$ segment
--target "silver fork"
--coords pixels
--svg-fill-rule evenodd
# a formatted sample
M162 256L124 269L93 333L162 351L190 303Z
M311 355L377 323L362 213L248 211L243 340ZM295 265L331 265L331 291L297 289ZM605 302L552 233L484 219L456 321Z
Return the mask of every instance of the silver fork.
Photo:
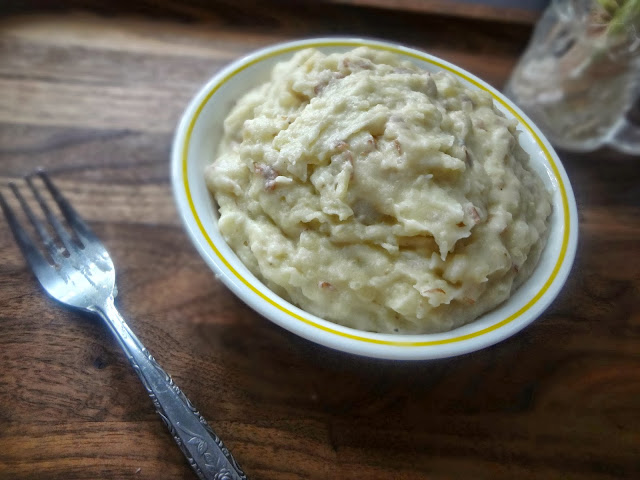
M123 350L146 389L158 413L199 478L206 480L243 480L247 478L226 447L191 403L133 333L115 307L114 300L116 294L114 265L106 249L55 186L43 170L24 177L49 224L64 247L60 248L44 224L35 214L13 182L10 187L40 240L34 243L0 192L0 205L21 250L38 280L50 296L66 305L99 315L104 320ZM50 207L39 189L32 180L36 175L40 177L65 218L70 232Z

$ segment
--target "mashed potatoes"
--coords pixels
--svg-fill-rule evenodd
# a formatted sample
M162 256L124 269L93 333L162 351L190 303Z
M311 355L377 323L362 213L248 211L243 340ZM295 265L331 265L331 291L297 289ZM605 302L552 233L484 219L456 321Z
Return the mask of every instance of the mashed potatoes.
M430 74L392 54L359 47L349 53L325 55L311 48L297 53L290 61L276 65L269 82L243 96L227 117L217 158L204 174L219 206L221 233L246 266L278 294L314 314L343 325L369 331L408 333L441 332L465 324L504 301L533 272L546 240L547 223L551 210L550 196L539 177L529 169L528 157L519 144L515 121L508 119L494 107L490 93L465 88L451 73Z

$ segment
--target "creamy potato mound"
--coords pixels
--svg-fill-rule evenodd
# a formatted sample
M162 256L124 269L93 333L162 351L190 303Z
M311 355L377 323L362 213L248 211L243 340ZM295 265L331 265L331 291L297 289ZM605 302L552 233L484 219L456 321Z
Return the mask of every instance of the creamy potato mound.
M464 324L502 303L533 271L546 241L547 222L551 211L550 196L539 177L529 168L528 157L519 144L516 123L497 110L489 93L467 88L447 72L431 74L393 54L360 47L347 53L326 55L310 48L299 52L290 60L274 67L270 81L241 97L224 122L224 135L215 162L205 170L206 181L219 206L219 231L246 266L275 292L309 312L337 323L365 331L408 333L442 332Z

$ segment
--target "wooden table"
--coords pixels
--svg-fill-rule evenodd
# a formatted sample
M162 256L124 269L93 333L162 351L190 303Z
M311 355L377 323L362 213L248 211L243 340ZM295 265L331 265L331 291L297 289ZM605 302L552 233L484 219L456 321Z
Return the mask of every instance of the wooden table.
M243 305L212 274L186 237L175 210L167 176L173 126L196 89L226 63L255 48L285 39L338 32L399 40L450 59L500 87L524 46L531 27L326 4L288 7L286 2L262 7L257 2L67 2L47 11L47 2L8 2L0 20L0 183L4 192L8 182L40 166L45 167L105 242L118 268L119 305L131 326L218 431L251 479L640 479L640 182L638 159L605 151L583 156L561 154L577 195L581 224L577 260L564 291L535 325L494 347L458 358L415 363L376 361L327 350L282 330ZM143 388L101 323L61 308L45 296L29 272L5 224L0 223L0 479L195 479L157 417ZM250 3L256 3L253 16L246 15Z

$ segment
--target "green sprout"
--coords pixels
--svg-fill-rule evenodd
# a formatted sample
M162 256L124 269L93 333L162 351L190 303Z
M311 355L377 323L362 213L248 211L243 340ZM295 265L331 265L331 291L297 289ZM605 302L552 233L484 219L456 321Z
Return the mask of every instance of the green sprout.
M636 34L640 34L640 0L596 0L601 8L606 14L608 18L607 35L617 35L634 28L636 29Z

